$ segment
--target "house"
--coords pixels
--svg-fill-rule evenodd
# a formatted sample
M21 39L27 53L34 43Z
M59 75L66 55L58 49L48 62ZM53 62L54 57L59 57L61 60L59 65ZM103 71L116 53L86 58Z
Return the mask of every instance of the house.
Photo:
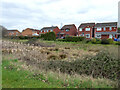
M17 30L7 30L7 36L20 36L22 34Z
M88 39L92 39L93 36L94 38L94 29L95 23L82 23L78 28L78 32L77 36L85 36L87 40Z
M40 30L32 29L33 28L28 28L22 31L22 36L39 36Z
M59 38L62 38L68 36L76 36L77 34L77 29L75 25L74 24L70 24L68 25L64 25L61 29L61 30L58 34Z
M107 23L97 23L95 26L95 33L94 31L95 35L95 38L104 39L112 38L111 39L117 38L117 22L109 22Z
M60 32L60 30L57 26L53 26L51 27L44 27L40 30L40 34L44 34L50 32L54 32L56 35L57 38L58 36L57 37L58 32Z

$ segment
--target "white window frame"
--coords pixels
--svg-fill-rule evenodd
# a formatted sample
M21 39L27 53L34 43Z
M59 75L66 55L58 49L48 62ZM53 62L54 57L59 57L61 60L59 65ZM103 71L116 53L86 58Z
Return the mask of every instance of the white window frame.
M86 38L90 38L90 34L85 34ZM86 36L89 35L89 37Z
M97 38L101 38L101 34L96 34L95 37ZM97 35L100 35L100 37L97 37Z
M98 26L97 31L101 31L102 29L103 28L99 27Z
M90 31L90 28L86 28L86 31Z
M82 31L82 28L79 28L79 31Z

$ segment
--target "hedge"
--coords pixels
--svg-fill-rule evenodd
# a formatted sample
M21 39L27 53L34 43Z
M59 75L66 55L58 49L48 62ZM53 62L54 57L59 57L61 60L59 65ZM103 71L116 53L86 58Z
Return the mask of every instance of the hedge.
M73 42L84 41L85 39L85 37L74 37L76 36L72 37L68 36L66 38L65 36L65 41L69 42Z
M56 36L54 32L48 32L50 33L41 34L41 38L44 40L50 40L51 42L51 40L55 41L56 40Z

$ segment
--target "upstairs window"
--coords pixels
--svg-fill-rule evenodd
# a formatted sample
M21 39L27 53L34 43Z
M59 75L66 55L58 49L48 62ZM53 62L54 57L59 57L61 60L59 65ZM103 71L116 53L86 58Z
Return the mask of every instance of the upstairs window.
M41 30L41 32L42 32L42 31Z
M47 31L48 33L48 30Z
M112 27L109 27L110 30L112 30Z
M101 31L103 29L101 28L97 28L97 31Z
M79 31L82 31L82 28L79 28Z
M50 31L53 32L53 30Z
M104 28L104 32L106 30L105 26Z
M86 31L90 31L90 28L86 28Z

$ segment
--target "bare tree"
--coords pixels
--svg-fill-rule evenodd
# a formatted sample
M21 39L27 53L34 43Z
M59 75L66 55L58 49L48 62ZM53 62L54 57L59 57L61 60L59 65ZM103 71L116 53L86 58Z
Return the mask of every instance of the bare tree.
M0 38L5 37L7 34L7 29L4 27L0 25Z

